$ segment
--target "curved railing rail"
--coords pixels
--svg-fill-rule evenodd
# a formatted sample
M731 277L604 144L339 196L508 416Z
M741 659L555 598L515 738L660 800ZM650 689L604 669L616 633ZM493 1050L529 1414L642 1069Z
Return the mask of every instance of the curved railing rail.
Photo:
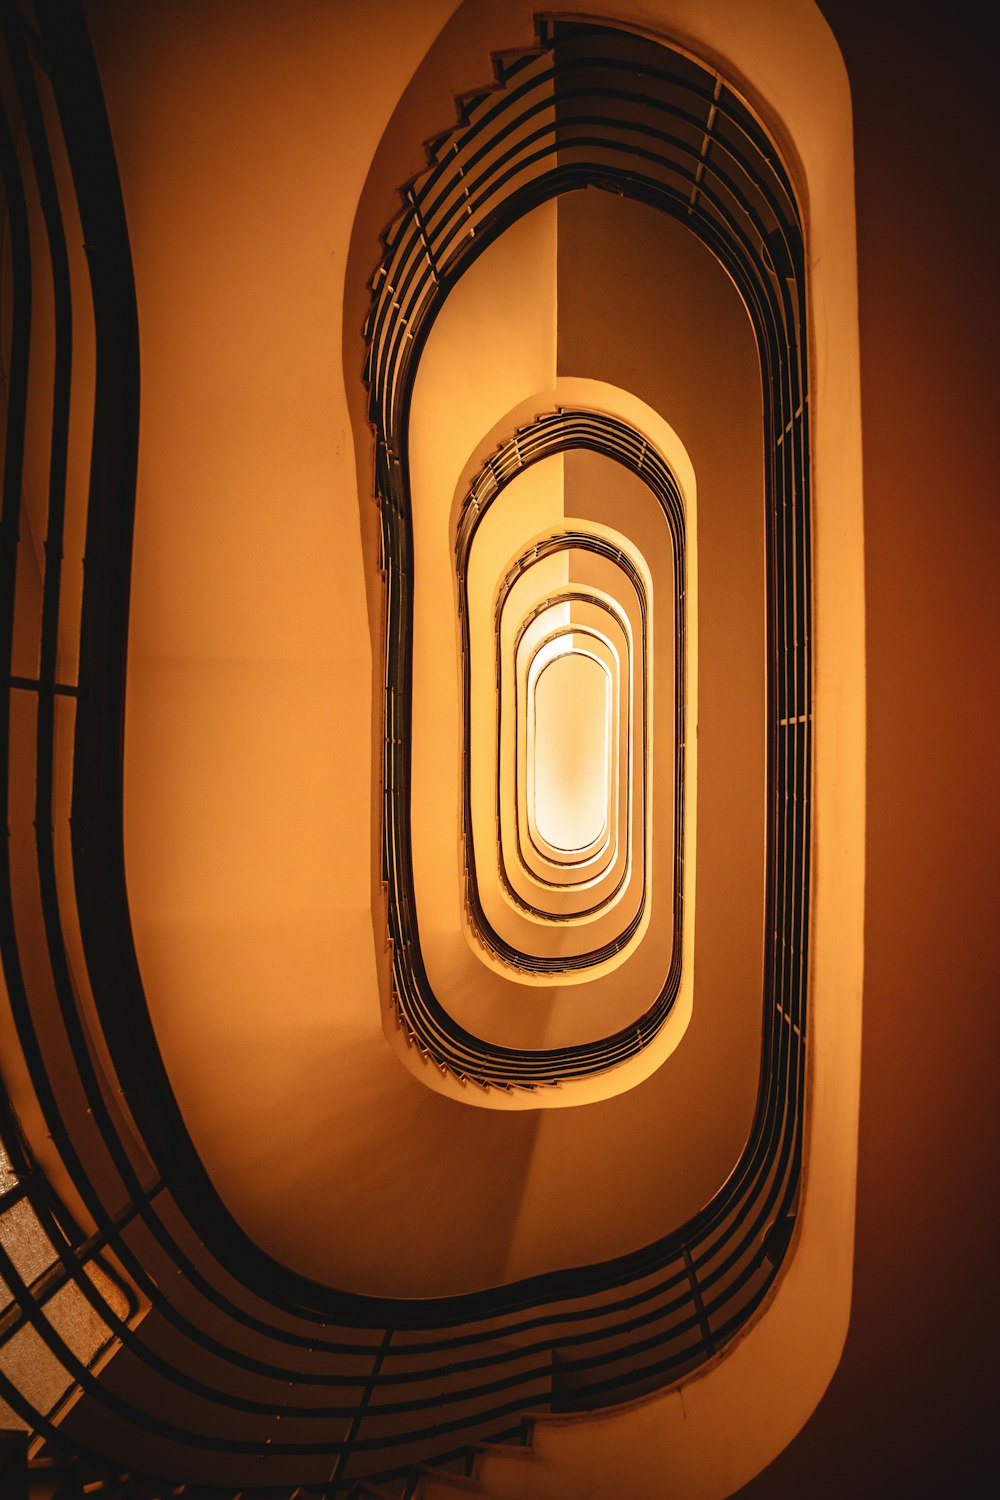
M543 556L550 551L584 551L607 557L622 573L635 595L641 624L645 627L648 611L645 583L637 567L620 549L588 531L564 531L548 538L542 547L534 543L503 578L499 591L494 614L495 650L494 671L496 692L501 710L503 701L500 625L509 592L518 579ZM575 909L568 916L533 904L527 896L514 889L500 841L502 813L501 789L498 781L494 803L494 821L497 832L497 854L499 881L512 905L553 924L597 914L617 900L627 880L624 868L614 886L591 905ZM519 622L514 644L514 659L526 633L539 616L556 604L587 605L607 614L612 621L620 619L616 605L585 590L567 588L541 598ZM515 833L515 851L518 868L539 888L549 893L567 890L567 884L546 877L537 864L529 864L519 827ZM644 736L642 742L643 779L640 812L644 817L648 808L645 781L649 751ZM644 699L648 689L647 663L643 652L639 677ZM540 850L529 829L527 837L536 858L548 859L548 850ZM561 629L550 633L539 645L546 646L565 632ZM497 738L497 764L501 762L501 731L498 713ZM470 765L466 748L466 785ZM584 636L592 634L593 626L582 630ZM625 665L631 671L630 659Z
M386 583L383 865L393 957L393 999L403 1033L437 1065L484 1087L538 1087L605 1071L641 1051L663 1023L678 985L680 955L675 950L666 985L638 1024L583 1047L522 1053L476 1038L455 1023L428 981L421 954L412 881L409 799L412 582L406 439L410 391L423 341L448 292L475 257L514 220L546 198L596 182L683 217L724 262L752 310L772 411L771 452L802 418L800 349L802 237L789 185L761 128L714 75L646 40L598 27L553 26L551 46L513 66L502 95L485 94L472 105L463 124L433 145L433 165L404 189L405 209L386 235L386 256L373 281L374 301L368 327L370 412L376 436L376 480L383 521L382 554ZM577 440L557 435L558 417L521 432L484 468L480 487L502 486L531 456L531 442L552 452ZM465 744L465 828L468 900L475 927L489 952L511 964L547 973L551 965L519 956L491 930L479 902L468 810L469 747ZM790 646L773 636L770 691L779 690L789 671L800 672L801 653L793 635ZM781 855L783 804L773 799L768 857L772 877ZM771 487L771 507L794 505L790 524L798 525L803 502L793 483ZM477 512L474 503L459 525L459 572ZM639 436L613 456L631 465L644 454ZM775 265L800 271L796 297ZM660 502L680 515L675 489ZM683 771L683 724L678 725L679 768ZM558 968L584 967L586 959L561 961ZM674 544L683 547L682 523Z
M469 703L471 670L467 590L468 561L478 526L506 485L518 474L554 453L583 449L605 455L645 480L667 523L673 547L674 661L675 700L674 737L677 753L673 801L674 857L673 947L665 965L667 976L659 997L628 1029L595 1043L589 1051L608 1066L640 1051L666 1017L679 980L682 903L684 749L685 745L684 650L686 620L684 609L684 515L680 494L667 465L638 430L604 413L581 410L561 410L541 416L518 432L493 455L473 483L460 516L456 543L464 702ZM471 726L469 713L464 714L462 825L466 851L466 899L478 937L486 949L503 962L537 973L566 972L585 969L626 947L642 919L643 905L615 940L594 952L551 960L523 956L498 936L485 915L479 892L471 804ZM625 569L635 588L645 617L645 588L626 557L609 542L595 536L562 533L557 548L570 539L576 545L611 558ZM591 1070L584 1050L567 1048L548 1054L551 1080ZM514 1054L520 1062L506 1081L522 1082L525 1053ZM497 611L513 579L503 579ZM512 896L501 862L501 878ZM535 554L545 555L545 544Z
M75 1456L81 1474L130 1477L133 1494L152 1496L186 1482L206 1497L335 1496L520 1431L522 1413L611 1405L684 1376L724 1347L767 1297L787 1242L798 1189L805 1059L810 727L807 416L801 344L803 265L797 214L782 167L761 127L722 82L657 44L596 27L552 27L537 54L516 58L458 128L436 144L435 165L407 190L408 211L391 233L379 288L398 273L398 309L379 291L370 331L390 637L401 674L387 683L387 724L406 727L408 546L403 435L415 355L443 292L510 215L567 186L606 180L688 217L736 279L754 319L766 378L770 635L768 913L761 1083L751 1138L731 1177L694 1220L626 1256L456 1297L412 1300L355 1296L315 1284L271 1260L247 1239L220 1202L183 1125L156 1047L131 942L121 846L122 711L138 425L138 340L128 236L100 86L80 8L66 0L37 0L30 11L7 5L2 16L13 87L3 92L2 156L14 292L4 354L7 413L0 562L0 642L6 673L0 744L9 829L0 869L0 921L6 990L32 1110L26 1134L45 1145L46 1171L31 1159L4 1095L0 1132L66 1285L72 1282L109 1335L101 1371L11 1255L0 1262L20 1322L0 1327L0 1398L50 1452ZM75 460L65 384L89 358L65 313L67 293L89 284L89 307L67 310L95 332L88 484L69 485L61 453ZM50 433L44 542L36 551L23 523L24 433L42 399ZM48 1404L10 1353L20 1332L83 1396ZM32 386L28 370L47 357L40 298L62 306L59 376ZM405 809L405 757L387 753L387 823L391 832ZM660 177L668 113L656 93L667 89L684 139ZM82 236L61 235L75 275L67 283L46 232L77 217ZM97 1253L121 1296L85 1274ZM387 869L400 888L399 847L387 839ZM74 542L86 512L86 563ZM763 185L741 165L744 154L758 162ZM25 211L30 200L46 203L41 220ZM560 162L550 161L557 123Z

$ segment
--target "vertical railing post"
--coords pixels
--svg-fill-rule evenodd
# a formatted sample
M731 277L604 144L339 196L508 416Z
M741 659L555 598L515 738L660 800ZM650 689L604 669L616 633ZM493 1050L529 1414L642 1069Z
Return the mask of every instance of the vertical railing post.
M711 1330L703 1298L698 1283L693 1261L688 1247L684 1245L682 1253L692 1298L706 1351L710 1356L716 1352L715 1340Z
M366 1414L393 1336L393 1329L385 1329L383 1337L374 1359L371 1371L362 1389L362 1393L351 1422L346 1439L340 1451L324 1491L327 1496L334 1496L340 1483L344 1478L363 1421Z

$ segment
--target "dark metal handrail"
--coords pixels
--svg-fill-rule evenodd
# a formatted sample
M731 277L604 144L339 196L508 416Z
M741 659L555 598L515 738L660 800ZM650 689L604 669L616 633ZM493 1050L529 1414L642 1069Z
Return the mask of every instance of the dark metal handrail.
M618 898L626 879L624 870L614 886L589 907L566 914L551 911L534 905L512 885L499 837L497 846L499 879L506 895L513 905L550 923L557 923L594 915L605 910ZM546 595L531 608L518 625L513 647L515 662L527 631L537 618L552 605L562 603L582 605L604 612L622 628L620 613L616 606L585 589L569 589ZM548 879L529 864L518 825L515 834L515 853L520 870L537 888L554 893L573 889L575 883ZM503 580L495 611L495 628L499 627L508 592L515 581L538 560L538 547L532 547ZM643 626L646 620L645 584L629 559L622 570L635 596ZM499 633L496 637L495 673L498 702L497 731L497 763L500 764L501 716L503 709L503 677ZM495 801L494 814L498 836L501 826L501 796L498 782ZM529 829L528 838L536 858L543 863L549 858L545 850L540 851ZM623 644L627 670L630 676L633 670L632 653L627 638ZM574 540L568 533L560 533L561 546L568 551L574 548ZM643 652L641 679L644 699L648 685L645 656ZM545 646L565 632L561 629L547 634L538 647ZM647 801L644 775L642 806L644 815ZM583 635L594 635L593 625L581 630ZM607 874L606 868L597 878L603 883ZM647 749L643 744L644 772ZM630 787L627 795L631 807L632 797ZM619 567L618 557L610 559Z
M457 129L440 139L391 234L370 328L380 496L393 672L386 680L386 864L393 938L410 937L413 983L419 976L399 824L407 810L409 544L405 440L410 387L421 345L444 297L483 246L536 202L587 182L607 183L686 218L728 269L750 309L761 353L768 439L769 805L767 924L761 1087L749 1144L728 1182L690 1223L624 1257L457 1297L413 1301L347 1295L295 1275L257 1250L221 1205L186 1133L155 1045L131 943L121 855L121 732L138 407L138 350L128 237L100 89L78 5L37 0L29 35L12 6L2 13L33 163L23 163L1 129L14 268L0 564L0 644L10 683L0 716L0 763L8 804L34 833L31 857L7 840L0 865L0 933L12 1013L37 1106L110 1269L122 1269L151 1312L137 1328L118 1316L82 1273L78 1249L90 1241L22 1148L6 1098L0 1098L0 1130L63 1267L110 1329L135 1380L107 1383L89 1372L7 1263L0 1263L24 1317L102 1415L99 1439L70 1413L57 1423L3 1377L0 1393L40 1433L109 1476L122 1472L114 1438L139 1427L146 1455L135 1480L151 1487L195 1481L206 1496L344 1495L362 1477L389 1479L478 1440L516 1435L522 1412L612 1404L695 1370L748 1321L772 1287L798 1189L805 1059L810 750L808 414L804 377L804 265L798 214L775 148L741 101L712 74L658 44L601 27L553 25L536 55L515 61ZM31 324L29 286L39 251L23 208L27 190L42 192L48 128L61 128L88 255L98 355L79 683L58 680L51 621L58 621L65 387L51 395L53 436L37 672L14 663L14 587L24 558L17 541ZM57 804L52 772L56 737L75 724L73 824L76 900L89 973L73 973L66 953L65 892L49 853ZM91 1002L116 1072L109 1078L89 1039ZM50 88L60 127L44 126L29 97ZM527 110L546 124L533 143L515 133ZM28 736L9 733L25 702L35 703ZM42 913L43 944L36 943L33 911ZM211 1356L211 1380L199 1375L202 1356ZM381 291L398 273L394 299Z
M456 554L458 572L464 699L470 701L470 662L467 581L468 560L478 527L491 505L515 475L554 453L582 449L606 455L645 480L669 527L674 556L674 610L675 738L673 946L665 967L666 979L660 996L637 1022L587 1048L551 1049L530 1059L537 1072L548 1067L553 1081L591 1071L597 1058L604 1069L635 1054L658 1030L669 1011L680 979L683 852L682 798L685 753L684 650L686 624L684 608L684 516L680 494L667 465L638 431L619 419L587 410L559 410L518 431L489 461L474 482L459 520ZM487 919L479 895L472 823L470 781L471 748L469 715L464 716L462 821L466 852L467 901L477 934L488 950L503 961L538 973L578 971L613 955L627 945L642 919L642 905L619 936L595 952L556 960L527 960L500 939ZM636 588L645 618L645 589L614 544L585 533L562 533L562 542L538 545L538 556L569 541L619 562ZM508 1075L497 1067L497 1052L491 1049L483 1066L486 1078L499 1083L519 1083L526 1060L523 1051L512 1054L519 1060ZM504 580L498 608L511 581ZM501 878L509 890L501 862Z

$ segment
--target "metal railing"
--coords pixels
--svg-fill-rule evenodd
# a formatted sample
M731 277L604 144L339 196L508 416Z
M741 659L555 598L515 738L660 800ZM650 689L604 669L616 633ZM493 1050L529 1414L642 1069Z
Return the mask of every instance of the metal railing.
M273 1261L249 1240L222 1204L186 1131L157 1048L131 941L121 845L122 719L138 424L138 334L127 230L100 87L79 5L37 0L32 9L3 8L11 78L0 128L15 298L5 353L7 418L0 559L0 642L8 684L0 720L0 755L10 826L0 869L0 929L9 1006L39 1122L79 1208L76 1218L27 1157L16 1163L63 1270L109 1329L118 1353L99 1376L21 1280L10 1277L17 1307L84 1397L62 1413L39 1407L0 1364L0 1395L49 1447L110 1480L128 1470L135 1493L153 1496L186 1481L207 1497L332 1496L406 1476L415 1463L445 1461L479 1441L517 1437L524 1412L570 1411L617 1403L685 1376L721 1350L762 1305L778 1272L798 1194L805 1066L811 716L808 449L803 345L804 269L800 221L779 156L761 126L721 79L657 43L603 27L553 24L536 52L501 65L497 88L468 105L463 123L435 144L433 164L407 188L407 206L389 234L369 331L387 602L385 866L398 973L422 983L406 856L410 577L405 444L408 398L420 348L443 298L482 247L534 204L584 182L608 185L683 217L729 269L751 311L761 353L768 443L769 774L766 950L761 1081L753 1128L737 1168L704 1210L669 1235L619 1258L455 1297L408 1300L357 1296L316 1284ZM67 491L68 389L76 364L69 285L44 234L70 212L80 218L96 343L88 494ZM48 393L51 440L45 545L35 555L21 529L25 429L37 299L50 296L60 312L59 376ZM81 1270L96 1250L131 1298L119 1310ZM66 514L86 508L86 562L66 551ZM79 640L79 675L64 670L61 639ZM66 153L70 183L54 191L53 152ZM84 568L78 625L67 576ZM72 768L72 798L54 772L57 752ZM24 207L31 194L46 203L41 232ZM73 957L73 923L78 922L85 964ZM71 850L73 879L68 885L59 849ZM129 1309L149 1307L137 1326Z
M664 985L659 996L631 1026L582 1050L573 1048L533 1055L532 1062L549 1068L552 1081L593 1070L595 1063L608 1067L633 1055L653 1037L668 1013L680 978L684 828L682 814L685 750L685 698L684 517L680 494L667 465L638 431L618 419L594 411L564 410L542 415L503 446L477 478L459 521L457 549L464 702L470 697L470 653L467 590L468 559L478 526L495 499L518 473L554 453L580 448L606 455L645 480L668 525L673 546L674 696L675 783L673 788L674 874L671 952L666 956ZM581 970L618 952L627 945L642 920L643 904L616 938L595 952L552 960L522 957L499 937L485 916L478 888L470 792L471 728L468 712L464 716L462 819L467 871L467 901L477 933L486 948L503 961L539 973ZM635 590L644 621L646 616L645 588L640 575L612 541L588 533L569 531L536 546L532 560L571 545L607 557L622 568ZM524 1076L516 1064L507 1072L498 1071L499 1049L484 1054L482 1064L485 1078L516 1083ZM496 613L516 577L516 573L502 581ZM501 861L500 877L510 892ZM498 655L496 666L498 693L500 668ZM647 749L644 735L642 751L645 762Z
M761 128L713 75L643 39L603 28L554 25L551 45L510 68L503 94L484 94L470 107L467 122L434 144L432 166L406 186L404 210L386 235L386 258L373 279L374 303L368 326L370 413L376 436L376 476L383 521L382 558L386 581L383 861L396 1009L406 1036L441 1067L485 1087L537 1087L606 1070L645 1047L667 1015L679 978L680 912L675 915L675 949L663 989L637 1025L584 1047L525 1054L477 1039L455 1024L428 982L421 955L412 882L409 801L409 696L411 689L411 550L406 455L409 394L422 343L449 289L475 257L509 224L547 197L592 183L640 198L684 218L723 260L748 302L771 385L765 401L785 417L769 446L780 459L783 428L801 418L800 286L795 297L773 266L802 267L801 234L790 187ZM556 413L519 433L484 467L458 525L459 583L481 506L526 464L571 446L593 446L640 472L647 450L641 436L593 413L587 421ZM468 906L481 941L501 961L541 972L587 965L593 958L550 962L522 957L491 929L479 900L468 804L469 726L466 715L463 779ZM643 476L660 495L683 567L683 518L675 486L648 462ZM769 486L772 512L794 500L793 525L800 525L805 503L794 487L802 467ZM778 689L805 653L795 640L772 651L770 693ZM677 871L682 872L683 690L678 704ZM772 801L768 864L773 874L780 856L782 808ZM772 599L772 628L787 615L787 600ZM466 702L468 698L468 621L462 616ZM683 610L678 608L678 644L683 640Z

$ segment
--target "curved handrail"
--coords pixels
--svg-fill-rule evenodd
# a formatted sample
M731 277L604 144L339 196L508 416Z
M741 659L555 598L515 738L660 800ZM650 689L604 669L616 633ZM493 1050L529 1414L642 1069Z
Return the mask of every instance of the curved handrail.
M455 227L478 214L480 246L503 227L490 191L486 129L530 101L536 74L575 80L617 45L647 57L639 84L564 92L563 142L600 140L592 107L573 115L575 97L616 103L668 83L677 90L677 118L712 126L727 161L752 148L772 173L767 190L697 172L698 143L685 143L662 182L652 174L654 151L634 152L628 191L691 217L741 288L759 334L769 435L769 802L768 921L761 1090L748 1146L730 1179L697 1216L670 1235L619 1258L458 1297L413 1301L349 1296L296 1277L257 1250L225 1214L185 1132L156 1052L132 954L119 948L128 910L115 844L120 814L121 721L138 372L127 238L98 84L79 11L53 0L38 0L33 53L45 59L69 154L93 278L98 370L80 684L59 681L51 649L41 655L36 679L13 672L14 615L0 615L0 642L9 671L0 738L6 796L35 828L32 858L4 845L0 926L11 1009L40 1114L96 1232L89 1240L24 1153L16 1163L67 1276L76 1280L141 1379L116 1393L93 1375L50 1319L31 1317L31 1292L4 1262L18 1305L48 1349L105 1413L100 1440L75 1433L71 1445L98 1473L121 1473L111 1444L121 1423L145 1431L147 1458L138 1479L162 1485L195 1478L206 1495L344 1494L363 1476L386 1479L478 1440L516 1434L521 1412L614 1403L678 1377L702 1363L752 1317L773 1284L798 1189L805 1059L810 736L807 406L804 394L803 261L794 203L772 145L740 101L706 71L654 43L593 27L553 27L538 54L515 63L459 129L440 141L426 181L409 189L425 235L451 258L417 274L419 235L407 249L405 316L422 308L420 332L409 339L378 295L372 321L374 390L391 394L393 417L376 449L394 644L404 665L408 543L403 458L392 434L405 431L410 362L436 303L475 253ZM79 910L89 975L71 972L55 871L44 849L54 821L67 819L50 772L64 713L77 717L72 824ZM31 324L14 319L1 564L11 600L18 568L15 502ZM135 1328L90 1288L76 1252L86 1243L112 1258L156 1316ZM523 211L563 187L615 179L614 164L592 157L549 172L527 158L513 208ZM57 1421L5 1378L0 1385L10 1406L53 1444L68 1443ZM55 703L55 713L35 714L28 739L8 735L17 696ZM88 983L117 1077L107 1077L90 1040ZM51 525L42 599L53 600L63 559ZM14 308L23 316L32 253L21 241ZM46 941L39 949L27 904L9 899L14 881L44 915ZM470 198L446 175L462 132ZM786 237L791 277L767 269L761 247L775 235L772 266ZM394 227L382 286L414 225L410 218ZM8 148L9 204L24 199L21 164ZM402 809L401 763L387 755L394 815ZM513 158L495 163L497 194L518 180ZM14 21L8 49L27 62L28 44ZM387 711L398 728L405 704L387 691ZM58 513L61 479L49 499L50 524ZM211 1381L199 1374L203 1354L213 1358ZM15 1129L4 1099L0 1134ZM258 1478L265 1453L272 1479Z

